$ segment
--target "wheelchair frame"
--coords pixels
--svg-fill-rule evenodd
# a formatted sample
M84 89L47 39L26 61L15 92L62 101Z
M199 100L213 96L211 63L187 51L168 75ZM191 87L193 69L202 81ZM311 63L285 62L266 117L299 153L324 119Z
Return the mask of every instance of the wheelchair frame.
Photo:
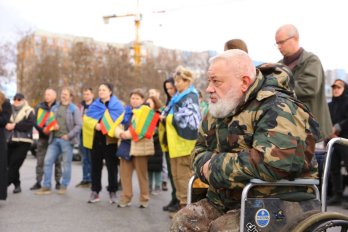
M241 200L240 221L240 232L244 232L245 214L245 205L248 198L248 193L253 187L258 186L305 186L310 187L314 190L316 197L321 203L321 213L316 214L312 215L309 219L309 223L314 223L309 225L301 225L308 219L302 220L296 228L303 230L311 226L317 226L318 223L320 223L317 228L321 228L326 226L324 222L331 222L334 220L338 223L340 223L346 227L343 228L348 228L346 225L348 225L348 217L339 213L328 213L327 210L327 198L326 200L329 174L332 153L334 144L340 144L348 147L348 139L338 137L330 140L326 148L327 152L323 170L322 180L321 193L319 191L317 185L319 185L319 179L306 179L298 178L293 181L285 180L280 180L275 182L271 182L263 181L259 179L251 179L249 183L245 186L242 192ZM187 204L190 204L192 201L192 185L197 176L192 176L188 184Z

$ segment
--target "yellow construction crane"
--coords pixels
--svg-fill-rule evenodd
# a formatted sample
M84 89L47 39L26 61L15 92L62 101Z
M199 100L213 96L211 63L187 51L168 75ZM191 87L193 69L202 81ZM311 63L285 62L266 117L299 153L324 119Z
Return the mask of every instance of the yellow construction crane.
M137 12L135 13L129 13L121 15L115 15L103 16L103 19L105 24L108 24L110 18L126 17L130 17L130 16L134 17L136 33L135 35L135 39L133 44L134 54L134 59L135 65L140 65L141 61L141 43L139 37L139 33L140 23L142 16L139 11L139 0L137 2Z

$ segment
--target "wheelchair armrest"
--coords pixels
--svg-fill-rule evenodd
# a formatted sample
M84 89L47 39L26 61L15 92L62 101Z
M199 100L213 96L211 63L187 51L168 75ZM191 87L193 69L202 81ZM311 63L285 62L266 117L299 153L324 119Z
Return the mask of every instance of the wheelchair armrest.
M283 179L275 182L271 182L265 181L258 179L251 179L250 182L256 185L266 185L275 186L273 185L280 186L289 186L293 185L300 186L305 185L303 186L312 185L319 185L319 180L317 179L310 179L298 178L292 181Z

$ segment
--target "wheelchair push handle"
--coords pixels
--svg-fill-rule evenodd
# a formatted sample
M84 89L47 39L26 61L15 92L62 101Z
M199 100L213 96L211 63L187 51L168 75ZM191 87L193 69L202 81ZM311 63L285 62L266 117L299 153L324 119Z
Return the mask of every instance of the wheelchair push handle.
M331 159L333 150L333 146L334 144L338 144L346 146L348 146L348 139L338 137L330 140L327 145L326 150L327 151L325 164L324 164L322 180L321 199L322 207L321 211L324 212L328 211L327 210L327 203L326 198L327 194L327 190L329 175L329 171L331 164Z

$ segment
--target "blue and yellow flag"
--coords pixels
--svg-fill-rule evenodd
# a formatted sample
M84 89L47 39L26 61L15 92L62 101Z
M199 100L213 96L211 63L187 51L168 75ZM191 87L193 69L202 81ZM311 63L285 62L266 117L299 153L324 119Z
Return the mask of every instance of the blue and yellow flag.
M167 141L169 150L169 154L171 158L180 157L190 155L194 148L198 134L198 128L201 121L200 108L199 109L198 94L192 85L186 90L173 96L173 97L164 111L164 117L165 115Z
M95 127L98 122L100 122L101 128L102 133L111 137L115 137L115 129L121 122L123 120L124 110L122 103L115 96L111 96L107 107L99 98L94 101L88 109L83 119L83 146L87 148L92 149L93 145L93 142Z

